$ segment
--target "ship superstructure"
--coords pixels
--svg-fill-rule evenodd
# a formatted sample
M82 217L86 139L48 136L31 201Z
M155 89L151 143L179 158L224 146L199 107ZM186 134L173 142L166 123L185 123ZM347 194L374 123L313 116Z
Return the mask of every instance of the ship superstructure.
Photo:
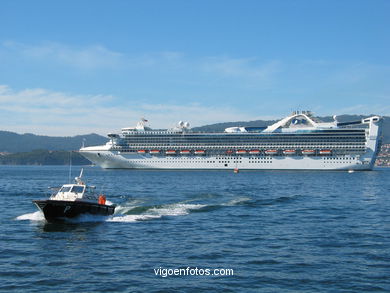
M135 127L122 129L121 134L108 134L109 140L106 145L80 148L80 153L95 164L105 168L160 169L287 169L320 170L372 170L380 144L381 126L381 120L380 116L374 116L357 121L339 123L336 116L332 122L322 122L313 117L312 113L308 111L296 111L289 116L267 127L234 127L226 128L224 132L192 132L187 122L180 122L175 128L166 130L154 130L146 126L146 120L142 119Z

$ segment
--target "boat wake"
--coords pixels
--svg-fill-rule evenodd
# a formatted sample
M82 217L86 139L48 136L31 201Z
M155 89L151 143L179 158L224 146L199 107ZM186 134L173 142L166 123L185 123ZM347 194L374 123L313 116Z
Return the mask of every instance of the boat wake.
M142 201L138 200L129 202L123 205L117 207L114 216L108 219L109 222L129 222L144 221L162 218L162 217L177 216L184 216L190 214L190 213L207 212L221 208L226 207L239 206L252 199L248 197L238 197L226 202L218 203L211 203L207 204L203 203L193 203L198 200L196 198L189 200L171 204L153 205L152 206L142 205Z
M180 216L189 214L192 211L202 209L208 205L198 204L174 203L176 204L170 204L157 206L143 207L135 207L127 211L131 214L114 215L111 219L106 220L112 222L129 222L142 221L146 220L157 219L166 216ZM140 210L144 210L140 213L133 213ZM125 206L121 208L126 210Z
M238 197L227 201L216 203L194 203L200 200L195 198L190 200L173 203L162 204L158 205L147 205L146 202L140 199L132 199L125 203L117 206L114 215L110 216L102 216L85 214L73 219L66 219L66 222L73 223L98 222L132 222L153 220L165 217L184 216L191 213L208 212L221 208L243 205L246 201L251 201L251 198L247 197ZM15 218L17 220L43 221L45 220L42 212L36 211L37 212L21 215Z
M41 211L37 211L35 212L26 214L16 217L16 220L24 220L37 221L41 221L45 220L43 213Z

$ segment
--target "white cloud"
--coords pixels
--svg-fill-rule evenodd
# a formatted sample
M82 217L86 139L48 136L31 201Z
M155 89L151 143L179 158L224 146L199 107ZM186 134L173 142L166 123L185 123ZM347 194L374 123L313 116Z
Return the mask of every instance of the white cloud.
M0 85L0 98L1 108L6 109L10 107L21 107L27 111L42 107L67 108L75 108L85 106L85 102L88 101L89 105L102 102L108 101L113 99L113 97L108 95L75 95L59 92L52 91L40 88L30 89L26 89L19 91L15 91L6 85Z
M255 58L246 58L213 57L209 58L202 59L202 70L211 74L218 75L225 78L243 80L250 85L256 85L262 88L270 86L273 82L277 74L282 71L282 63L276 60L261 62Z
M117 68L121 65L124 58L123 54L108 49L100 45L94 45L80 48L73 47L58 43L48 42L37 45L30 45L8 41L9 42L3 42L3 48L29 59L34 60L39 60L45 62L54 62L80 69L84 69L90 70L102 68Z
M142 117L148 118L153 128L165 128L172 127L181 120L190 122L192 126L199 126L211 123L255 119L247 114L228 107L209 107L196 104L171 105L167 104L120 104L115 96L107 95L79 95L52 91L45 89L26 89L17 91L5 85L0 85L0 125L3 130L14 131L21 133L31 133L49 135L74 135L94 132L104 135L108 132L118 132L120 128L134 125ZM114 105L118 102L117 106L107 106L107 99Z
M153 124L153 126L158 127L153 121L153 120L166 126L172 126L179 121L186 121L190 122L191 126L201 126L207 124L222 122L246 120L255 117L250 117L248 113L244 113L226 106L203 106L199 104L191 103L193 104L178 105L156 104L144 104L139 107L146 113L151 116L150 120Z
M255 116L228 106L206 106L198 103L176 104L137 104L135 99L125 104L120 102L117 97L110 95L84 95L58 92L40 88L32 89L15 90L5 85L0 85L0 121L1 129L21 133L31 133L57 136L96 133L104 135L109 132L119 132L122 127L134 126L141 117L148 118L151 128L167 128L172 127L179 121L189 121L192 127L215 123L233 121L246 121L262 119L277 119L282 117L268 116ZM390 107L377 104L361 104L340 109L333 113L322 113L322 115L331 114L367 114L372 113L382 115L390 115Z
M20 57L24 58L24 62L33 63L33 66L44 67L53 64L60 66L72 67L75 70L88 70L102 73L103 75L107 74L107 69L114 70L118 70L120 74L137 74L137 71L141 69L149 70L150 74L158 74L163 78L169 73L181 78L183 77L192 82L205 76L208 78L227 79L229 83L233 79L243 86L252 85L257 85L260 87L268 86L273 79L282 69L282 63L277 60L268 60L262 61L257 58L242 58L213 56L194 58L190 58L181 52L173 51L151 52L130 55L124 52L119 52L111 50L101 45L93 45L82 47L78 47L52 42L46 42L34 45L9 41L0 44L0 51L5 52L14 57L20 62Z
M338 109L336 110L335 114L339 115L346 114L352 114L350 115L358 114L367 115L372 114L386 116L390 116L390 105L370 104L357 104L359 105L355 105ZM390 97L389 100L390 102Z
M169 127L179 120L185 120L196 126L217 122L260 119L273 114L282 116L294 109L311 108L321 115L359 112L389 115L389 84L386 79L390 71L390 67L350 62L341 63L329 60L303 60L291 63L274 60L262 60L257 57L207 56L193 57L173 51L132 54L114 51L100 45L77 47L50 42L33 45L13 42L2 42L0 46L0 56L8 68L2 71L4 83L19 84L28 81L31 85L29 89L15 90L0 84L0 128L22 132L74 134L88 131L103 133L117 130L121 127L135 124L140 117L146 116L151 122L152 127ZM54 83L73 91L87 87L93 92L122 92L127 98L108 95L85 95L47 90ZM363 105L358 108L348 109L355 104ZM33 88L37 81L43 88Z

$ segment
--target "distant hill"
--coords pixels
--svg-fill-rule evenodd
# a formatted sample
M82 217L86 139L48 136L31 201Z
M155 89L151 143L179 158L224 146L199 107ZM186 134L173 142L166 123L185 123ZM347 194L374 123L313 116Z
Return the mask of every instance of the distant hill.
M71 156L72 165L89 165L92 163L79 154L80 153L65 151L57 151L39 150L35 150L31 152L24 152L0 155L0 165L69 165Z
M28 152L39 149L52 150L61 150L65 151L70 150L78 150L82 145L84 138L85 140L85 145L88 146L105 144L108 140L108 138L95 134L81 135L70 137L57 137L43 136L31 134L19 134L12 132L4 131L0 131L0 152L7 152L11 153L22 152Z
M193 131L210 132L223 132L225 128L236 126L249 127L265 127L270 125L280 120L256 120L254 121L249 121L227 122L214 124L197 127L192 128ZM384 116L382 133L383 137L383 143L390 143L390 117ZM338 121L341 122L361 120L361 119L366 117L373 116L373 115L343 115L337 116ZM319 117L320 120L327 122L333 121L333 117L329 116Z

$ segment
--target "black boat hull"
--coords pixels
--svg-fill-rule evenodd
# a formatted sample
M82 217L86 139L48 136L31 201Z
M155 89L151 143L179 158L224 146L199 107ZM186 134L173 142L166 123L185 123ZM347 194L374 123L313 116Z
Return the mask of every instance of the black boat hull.
M87 214L104 216L108 216L113 214L115 210L115 205L104 205L96 203L92 203L77 201L48 200L34 200L33 203L43 212L45 219L49 222L61 221L67 218L74 218L79 216L83 214Z

